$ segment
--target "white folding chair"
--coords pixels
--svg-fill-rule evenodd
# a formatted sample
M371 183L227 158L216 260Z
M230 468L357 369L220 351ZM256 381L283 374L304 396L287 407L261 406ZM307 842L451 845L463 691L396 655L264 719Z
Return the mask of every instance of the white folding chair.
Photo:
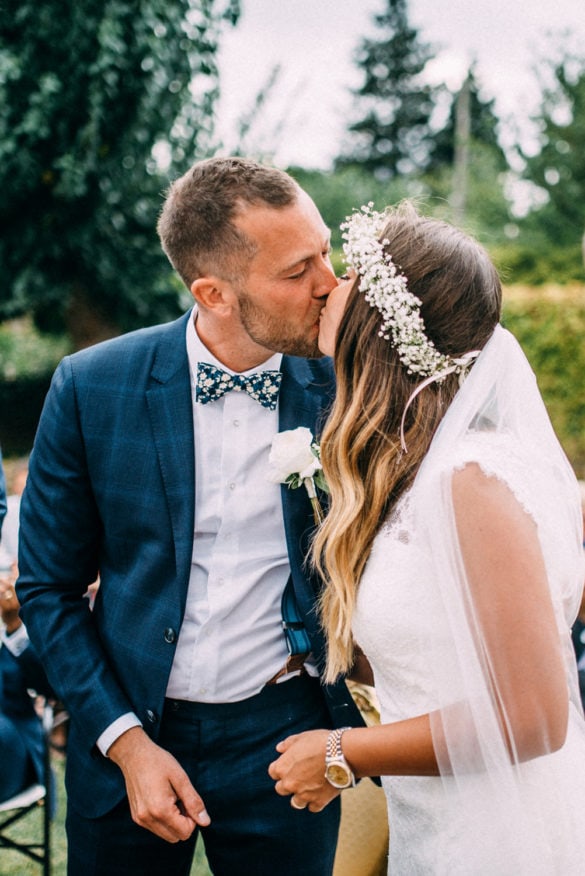
M0 849L4 848L17 851L43 866L43 876L50 876L51 866L51 840L52 786L49 739L53 723L53 708L48 702L44 704L42 718L44 737L44 776L45 784L34 784L16 795L0 804ZM25 840L8 835L9 828L38 809L42 809L41 839Z

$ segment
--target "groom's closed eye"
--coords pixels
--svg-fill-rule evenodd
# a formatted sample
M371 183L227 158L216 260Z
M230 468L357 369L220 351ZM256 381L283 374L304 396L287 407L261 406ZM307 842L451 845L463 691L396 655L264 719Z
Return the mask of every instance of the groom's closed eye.
M298 271L295 273L288 276L287 279L293 279L291 280L297 279L303 276L306 270L306 266L301 269L303 270Z

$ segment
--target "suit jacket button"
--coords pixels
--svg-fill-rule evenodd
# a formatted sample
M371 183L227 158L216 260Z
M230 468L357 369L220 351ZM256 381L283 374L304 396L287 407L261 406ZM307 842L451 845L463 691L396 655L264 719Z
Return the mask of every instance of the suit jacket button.
M169 644L173 644L176 640L176 633L174 629L169 627L164 630L164 641Z
M147 710L146 711L146 717L149 723L153 724L157 722L158 718L158 717L155 711L149 709Z

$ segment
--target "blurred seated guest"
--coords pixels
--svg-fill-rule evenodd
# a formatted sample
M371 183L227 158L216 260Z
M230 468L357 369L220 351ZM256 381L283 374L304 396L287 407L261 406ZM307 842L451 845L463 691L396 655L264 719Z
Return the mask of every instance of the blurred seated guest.
M35 782L44 784L43 763L43 733L40 719L35 711L33 697L28 693L29 688L49 697L51 693L44 672L29 641L25 628L18 616L19 604L15 594L13 577L1 576L0 581L0 615L2 622L2 629L0 649L0 751L4 752L0 760L0 803L5 801Z
M2 528L0 544L0 553L10 558L11 562L16 562L18 557L18 543L20 502L28 474L28 457L17 461L13 467L9 483L10 490L6 500L6 514Z
M95 581L91 584L89 586L85 594L85 598L87 598L89 602L90 609L93 610L98 589L99 589L100 581L99 574Z
M6 493L4 473L3 471L1 449L0 452L0 533L1 533L3 522L6 512Z
M585 710L585 589L584 587L579 613L572 630L572 638L577 660L579 679L579 684L582 703ZM581 500L583 519L583 545L585 549L585 481L579 481L579 485L581 492Z

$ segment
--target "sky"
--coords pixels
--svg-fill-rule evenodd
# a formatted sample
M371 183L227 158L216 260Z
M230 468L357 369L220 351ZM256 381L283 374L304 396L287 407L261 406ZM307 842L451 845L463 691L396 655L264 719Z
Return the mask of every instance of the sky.
M377 36L371 17L386 7L386 0L241 0L243 10L238 26L223 33L219 61L222 93L217 109L217 129L227 152L236 145L238 121L249 113L259 92L266 84L275 66L281 64L280 74L262 113L251 128L246 152L271 152L275 164L327 168L340 152L348 122L356 118L351 90L360 84L360 74L352 57L363 36ZM585 41L585 14L581 0L409 0L409 23L418 29L420 41L433 45L435 57L428 68L429 79L456 89L472 60L485 98L495 98L497 114L504 120L504 139L510 139L513 126L519 127L524 146L534 142L534 128L529 118L538 108L540 93L534 68L550 49L550 34L580 49Z

